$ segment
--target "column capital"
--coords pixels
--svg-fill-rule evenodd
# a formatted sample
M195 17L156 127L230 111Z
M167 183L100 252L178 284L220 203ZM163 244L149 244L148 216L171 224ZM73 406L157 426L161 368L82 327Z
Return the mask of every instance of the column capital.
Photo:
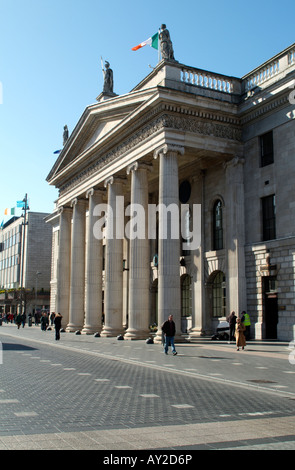
M142 161L137 161L129 165L128 166L126 172L128 176L132 171L135 171L139 169L143 169L145 170L152 171L153 167L152 163L150 163Z
M90 188L90 189L86 191L86 198L88 199L95 194L103 196L104 194L105 196L105 189L103 188L94 189L96 188Z
M123 183L126 178L122 176L116 176L112 175L104 180L104 186L106 189L108 185L111 185L115 183Z
M162 154L166 155L169 153L174 153L182 155L184 155L185 150L183 146L178 145L174 144L165 144L163 145L154 151L154 159L157 159L160 154Z
M59 216L60 215L63 213L70 212L72 212L72 207L66 206L62 206L60 207L59 207L57 211Z
M75 199L74 197L71 201L71 207L73 207L79 203L85 204L86 202L86 200L81 198L80 200L77 196Z

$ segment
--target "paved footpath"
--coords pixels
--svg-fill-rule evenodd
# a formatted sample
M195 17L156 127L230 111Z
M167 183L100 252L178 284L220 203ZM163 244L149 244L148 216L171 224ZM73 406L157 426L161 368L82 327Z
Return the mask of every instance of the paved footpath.
M295 450L295 372L294 345L280 342L249 342L245 351L237 351L234 344L200 339L193 343L177 344L178 356L164 356L161 345L148 344L144 341L120 341L115 338L96 338L91 335L78 335L62 332L60 342L54 341L54 331L43 332L37 327L28 327L18 330L16 326L3 324L0 328L1 353L0 370L3 374L0 386L0 414L5 425L0 431L0 450L90 450L113 451L113 459L120 454L114 452L127 451L127 455L142 450L157 453L171 452L187 455L196 450L219 450L224 449L247 450ZM115 402L103 404L108 413L105 424L102 410L100 410L100 426L95 426L89 413L86 421L72 428L66 418L66 405L62 406L65 414L59 426L51 424L50 415L46 416L47 424L34 428L34 420L38 420L38 409L21 409L21 398L20 382L13 375L13 363L7 365L8 353L18 354L18 367L22 362L27 371L38 371L37 364L48 367L47 379L53 381L62 374L76 373L75 381L67 381L68 388L77 386L77 374L87 380L87 376L100 387L107 386L116 378L116 395L106 396L110 389L104 389L102 399L115 397ZM85 408L91 409L91 396L83 388ZM16 399L5 388L6 383L18 390L20 394ZM100 360L100 373L93 378L93 364ZM65 367L65 360L75 356L75 367ZM128 401L126 393L132 388L139 391ZM40 387L40 401L50 388L47 384L45 388ZM121 407L122 421L116 416L116 406ZM178 395L172 392L175 385L180 391ZM113 407L113 414L107 411L108 405ZM54 405L49 413L55 414ZM125 398L120 403L122 391ZM127 383L122 385L123 375ZM25 426L18 423L24 419ZM165 393L160 405L161 394ZM8 381L6 374L11 371ZM132 405L136 411L132 415ZM27 377L28 382L34 378Z

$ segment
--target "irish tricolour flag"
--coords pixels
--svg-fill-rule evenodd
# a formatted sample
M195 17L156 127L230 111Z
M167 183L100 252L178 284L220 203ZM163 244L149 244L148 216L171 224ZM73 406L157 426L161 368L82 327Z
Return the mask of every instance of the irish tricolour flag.
M158 33L156 33L156 34L146 40L142 42L138 45L132 48L133 51L135 51L147 45L149 45L154 48L158 50Z

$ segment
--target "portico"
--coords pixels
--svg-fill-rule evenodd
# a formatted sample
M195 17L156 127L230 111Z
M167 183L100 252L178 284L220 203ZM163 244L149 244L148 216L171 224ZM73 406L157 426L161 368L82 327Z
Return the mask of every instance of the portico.
M151 334L150 326L156 320L158 330L153 338L156 343L161 341L161 324L172 314L176 324L176 341L190 340L215 331L218 321L234 310L238 313L247 308L247 264L245 256L246 235L245 174L248 170L242 135L241 100L245 93L243 80L187 67L175 61L162 60L145 79L126 95L99 96L97 103L87 107L47 178L49 183L60 189L55 211L47 219L54 227L53 248L51 310L63 314L63 327L69 332L80 331L85 334L99 333L107 338L122 335L129 340L148 338ZM199 245L195 247L191 242L192 227L196 222L196 204L200 207ZM153 227L149 227L148 219L152 205L157 208ZM102 236L94 235L99 225ZM176 221L174 210L180 215Z

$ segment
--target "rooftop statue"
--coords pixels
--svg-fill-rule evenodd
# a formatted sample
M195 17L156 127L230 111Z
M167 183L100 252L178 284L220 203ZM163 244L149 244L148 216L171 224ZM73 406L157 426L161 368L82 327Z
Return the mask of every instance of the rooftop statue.
M166 24L162 24L161 26L161 30L159 34L160 43L160 47L162 58L162 59L166 60L175 61L173 47L169 32L166 28Z
M64 126L63 139L63 145L65 145L69 137L69 133L67 125Z
M113 93L113 72L108 61L105 61L105 69L103 69L104 79L103 92L106 93Z

